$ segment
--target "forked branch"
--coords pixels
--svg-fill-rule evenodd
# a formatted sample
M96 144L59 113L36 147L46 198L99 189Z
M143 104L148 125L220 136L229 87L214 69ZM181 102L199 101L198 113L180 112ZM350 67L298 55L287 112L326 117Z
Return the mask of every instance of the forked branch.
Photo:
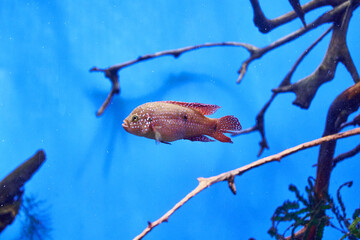
M254 13L254 24L258 27L259 31L263 33L267 33L278 27L283 25L299 17L299 14L295 12L297 11L292 11L281 16L273 19L269 19L265 17L265 15L261 9L260 5L258 1L259 0L250 0ZM312 10L331 4L329 1L318 0L314 0L307 3L302 6L301 7L302 12L305 13L309 12ZM305 26L306 25L304 20L302 18L301 20ZM294 2L290 0L290 3Z
M351 4L348 2L346 2L325 13L316 19L316 20L302 28L282 38L281 38L265 47L259 49L246 60L243 63L241 67L238 72L239 72L239 77L237 81L239 83L242 79L245 73L250 62L261 57L266 53L287 43L299 37L323 24L335 21L347 8Z
M353 120L342 124L341 123L341 127L340 125L341 129L345 128L349 126L353 126L360 125L360 114L358 114Z
M264 150L269 148L265 135L265 131L264 116L266 111L277 95L278 93L274 92L273 93L270 99L266 103L257 115L256 118L256 122L254 126L243 130L236 134L233 134L233 136L236 136L255 131L258 131L260 134L262 139L259 144L260 145L260 149L258 155L259 156L261 155ZM312 44L305 50L297 60L291 69L285 77L279 86L280 87L290 85L290 81L293 74L297 68L298 66L308 53L320 42L331 30L333 26L331 26Z
M199 183L197 187L188 194L171 209L161 217L157 220L153 222L148 222L148 226L144 229L142 233L135 237L134 240L142 239L145 236L154 228L164 222L167 222L170 216L193 197L195 196L205 189L216 183L225 181L229 183L230 188L233 193L237 193L236 192L234 181L235 176L240 175L252 169L271 162L278 161L287 156L302 150L312 147L317 146L323 143L360 134L360 127L348 131L327 136L307 142L285 150L277 154L266 157L239 168L220 174L216 176L205 178L198 178Z
M296 98L293 103L294 104L302 108L307 109L310 105L319 87L326 82L331 81L334 77L337 66L339 62L343 63L351 75L355 83L360 81L359 75L349 52L346 41L346 38L348 26L352 13L358 6L358 1L356 5L349 1L348 1L334 8L333 11L341 11L336 19L335 18L332 36L326 53L324 59L314 72L308 76L291 85L281 86L272 91L277 93L288 92L292 92L296 94Z
M221 42L219 43L208 43L176 49L163 51L152 54L143 55L133 60L112 66L108 68L103 69L96 67L91 68L89 72L103 72L106 78L109 78L112 84L112 88L107 98L102 105L98 111L96 115L98 116L102 115L104 111L111 101L112 97L116 94L120 94L119 71L124 68L144 61L156 58L163 56L172 56L176 58L187 52L203 48L223 46L243 47L249 51L252 56L257 49L255 46L246 43L234 42Z

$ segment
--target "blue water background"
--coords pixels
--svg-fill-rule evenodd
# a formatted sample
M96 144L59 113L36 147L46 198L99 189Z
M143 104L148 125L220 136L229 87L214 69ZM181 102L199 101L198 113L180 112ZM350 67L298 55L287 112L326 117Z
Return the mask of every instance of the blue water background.
M153 141L128 134L121 126L122 120L137 106L149 101L172 100L216 104L223 107L212 116L236 115L245 129L254 125L256 115L271 95L271 89L278 85L301 53L330 26L325 25L251 63L241 84L236 84L237 70L249 54L243 48L227 47L208 48L184 54L180 58L164 57L137 64L120 71L121 95L117 95L101 117L97 118L95 114L110 90L110 82L100 73L88 73L93 65L103 68L136 58L141 55L208 42L236 41L249 43L262 47L301 27L301 20L296 20L266 35L259 33L252 21L253 15L249 1L109 1L13 1L5 0L0 2L0 179L4 177L38 149L45 149L47 161L25 186L25 193L44 201L49 206L54 239L132 239L147 226L147 221L155 221L196 186L198 177L209 177L247 164L257 159L259 134L254 133L234 138L234 144L176 141L172 145L158 144ZM269 239L267 232L271 225L270 219L275 209L287 199L295 199L288 189L288 184L294 184L304 192L307 176L315 176L318 147L285 158L279 163L270 163L236 178L237 196L231 193L226 183L218 183L203 191L170 217L169 222L156 227L145 239ZM334 80L322 86L308 110L303 110L291 104L295 97L291 94L280 94L265 115L266 134L270 147L262 156L267 156L322 135L328 107L336 96L354 83L343 65L339 65ZM339 165L332 174L330 186L332 194L344 182L354 179L354 187L342 191L350 215L359 204L360 184L358 174L359 160L357 156ZM330 39L330 34L309 54L296 71L293 80L297 80L311 73L322 60ZM347 39L356 66L360 66L360 36L357 29L360 14L354 13ZM292 10L288 1L260 1L267 17L273 18ZM22 229L19 219L2 233L0 239L15 239ZM360 138L353 137L339 142L335 155L356 147ZM323 8L305 16L309 23L330 8ZM339 239L342 234L328 228L325 233L326 239Z

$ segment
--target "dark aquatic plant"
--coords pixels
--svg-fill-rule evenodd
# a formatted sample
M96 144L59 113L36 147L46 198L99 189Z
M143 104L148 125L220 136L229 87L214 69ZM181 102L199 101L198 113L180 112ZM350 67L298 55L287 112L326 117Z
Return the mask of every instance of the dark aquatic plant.
M315 196L315 179L309 176L308 185L305 189L306 193L306 197L300 194L300 192L295 185L289 185L289 190L295 194L296 200L293 201L287 200L280 206L275 211L271 219L272 225L268 232L271 237L275 237L277 239L307 239L309 236L310 226L317 225L322 229L327 226L330 226L344 234L343 239L347 238L351 240L359 239L360 233L359 223L360 219L360 208L356 209L353 214L353 221L351 224L346 215L346 209L341 197L340 190L345 186L352 187L352 182L343 183L337 190L337 197L338 205L328 194L323 202L318 202ZM290 224L281 234L279 225L287 222ZM322 235L323 231L318 231L315 235L315 239L322 239ZM334 214L338 223L337 227L333 222L334 217L331 214ZM321 217L315 217L320 213L325 210L326 214L321 214ZM289 231L291 232L287 238L286 236ZM297 231L300 226L301 230ZM328 210L332 210L329 214Z
M21 233L19 239L30 240L39 240L52 239L50 234L52 229L51 224L51 220L49 214L48 208L46 206L46 202L41 200L37 200L35 196L24 197L24 199L20 210L22 228Z

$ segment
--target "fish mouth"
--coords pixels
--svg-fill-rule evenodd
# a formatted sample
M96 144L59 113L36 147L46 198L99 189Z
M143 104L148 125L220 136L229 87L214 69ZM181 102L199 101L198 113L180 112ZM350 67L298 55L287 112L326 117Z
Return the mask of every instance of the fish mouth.
M126 131L129 127L130 127L128 121L126 120L124 120L122 126Z

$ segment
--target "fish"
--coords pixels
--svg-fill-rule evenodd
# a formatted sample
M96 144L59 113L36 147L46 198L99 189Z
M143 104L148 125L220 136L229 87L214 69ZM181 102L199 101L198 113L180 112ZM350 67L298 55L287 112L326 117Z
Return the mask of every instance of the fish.
M122 125L125 131L134 135L154 139L158 143L160 142L169 144L174 141L184 139L192 141L209 142L215 141L209 138L210 137L222 142L229 143L233 143L230 137L227 136L223 133L239 133L242 127L238 119L231 115L226 116L219 118L209 118L205 116L215 113L220 107L216 105L197 103L193 103L173 101L159 101L155 102L148 102L137 107L130 113L128 117L124 119Z

